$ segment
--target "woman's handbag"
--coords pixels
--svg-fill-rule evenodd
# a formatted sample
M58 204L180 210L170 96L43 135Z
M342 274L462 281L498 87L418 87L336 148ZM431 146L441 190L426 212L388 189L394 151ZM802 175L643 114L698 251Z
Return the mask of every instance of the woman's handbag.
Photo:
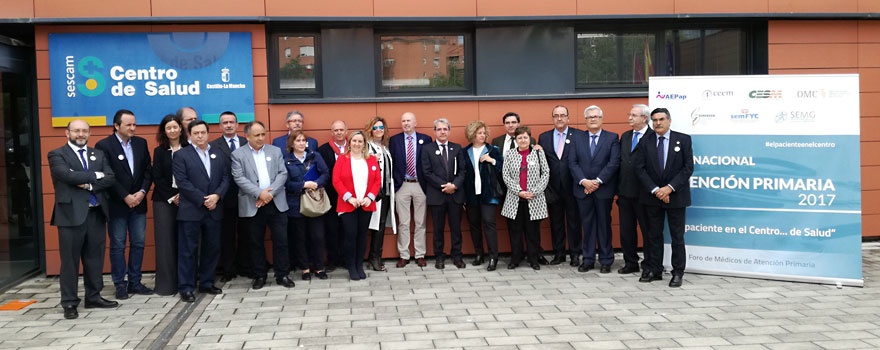
M300 213L307 217L318 217L328 212L331 207L330 201L323 187L316 189L304 189L301 196L300 207Z

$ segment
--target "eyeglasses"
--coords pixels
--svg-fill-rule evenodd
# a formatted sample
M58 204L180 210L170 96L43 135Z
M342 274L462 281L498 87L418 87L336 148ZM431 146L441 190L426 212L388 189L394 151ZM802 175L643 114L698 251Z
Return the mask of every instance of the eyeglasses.
M553 113L552 118L557 119L559 119L568 117L568 115L562 114L554 114Z
M373 126L372 129L372 130L376 131L374 130L383 130L386 128L383 126Z
M595 116L587 116L584 118L589 120L592 119L600 119L603 117L598 115L597 115Z

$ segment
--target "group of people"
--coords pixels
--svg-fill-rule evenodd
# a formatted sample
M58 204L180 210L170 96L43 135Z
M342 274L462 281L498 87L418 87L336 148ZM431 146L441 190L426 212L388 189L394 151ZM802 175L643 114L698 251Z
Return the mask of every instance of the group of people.
M466 268L462 253L461 215L465 211L475 252L473 265L495 270L499 261L496 215L499 206L509 229L511 256L506 268L515 270L525 259L532 269L569 262L582 273L593 269L598 259L600 273L609 273L614 259L611 243L611 209L614 196L618 197L624 266L617 271L623 275L641 271L641 283L662 279L663 225L667 218L672 238L672 287L681 286L685 261L683 240L685 209L690 203L688 181L694 167L689 136L668 130L672 117L667 109L633 105L628 118L631 129L619 136L602 128L603 112L597 105L585 108L586 131L570 126L568 107L558 105L551 112L554 128L539 135L537 141L513 111L502 116L505 134L490 140L489 126L478 120L465 126L466 147L449 141L452 124L443 118L433 121L433 138L416 131L416 116L408 111L401 116L402 133L389 137L385 119L373 116L363 129L349 133L344 121L331 122L329 141L321 145L303 132L304 114L295 110L286 115L287 134L266 143L267 128L259 120L245 124L242 138L236 114L226 111L218 117L222 135L209 142L209 125L189 106L163 118L157 132L158 146L149 154L146 140L135 135L136 119L132 111L120 110L113 117L114 133L97 143L95 148L88 147L89 125L80 119L69 122L66 132L69 143L47 154L56 196L51 224L58 227L61 259L61 300L65 318L77 318L77 280L80 260L84 269L85 307L117 307L117 302L101 298L104 240L109 236L111 270L118 300L133 294L179 295L184 302L194 302L196 293L222 294L215 284L241 276L251 277L254 290L265 286L269 268L264 245L267 228L272 242L272 267L276 284L289 288L296 284L289 275L293 266L301 270L303 280L328 278L327 272L345 266L352 281L366 278L363 258L374 271L386 270L381 258L386 224L397 234L398 268L406 267L414 256L417 266L426 267L426 212L429 208L433 223L434 268L444 269L448 257L457 268ZM151 187L156 245L156 290L140 283L146 225L146 196ZM554 257L549 263L542 255L539 222L549 216ZM637 225L642 229L645 258L639 266ZM449 222L451 249L445 250L445 226ZM329 208L318 208L322 203L322 195L328 198Z

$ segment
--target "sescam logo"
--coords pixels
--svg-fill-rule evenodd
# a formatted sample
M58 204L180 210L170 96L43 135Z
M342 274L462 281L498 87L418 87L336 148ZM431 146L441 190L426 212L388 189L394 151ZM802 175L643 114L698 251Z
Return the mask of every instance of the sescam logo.
M684 100L688 97L686 95L678 94L663 94L662 92L658 91L656 98L659 99L680 100Z
M730 119L735 122L755 122L759 119L759 115L756 113L749 113L749 109L743 109L737 114L731 114Z
M754 90L748 93L749 98L754 98L763 99L768 98L777 99L782 98L782 90Z
M702 113L700 112L700 108L698 107L692 111L691 116L692 121L692 125L695 126L702 121L705 123L714 118L715 118L715 114L707 113Z
M76 62L74 56L70 55L65 57L65 72L67 97L74 98L78 92L85 96L93 97L102 93L106 87L106 81L103 75L99 72L104 66L102 61L96 57L92 56L87 56ZM77 83L77 75L84 77L85 79L84 83Z
M709 100L713 98L714 97L730 97L734 96L733 91L722 91L704 90L702 94L704 100Z

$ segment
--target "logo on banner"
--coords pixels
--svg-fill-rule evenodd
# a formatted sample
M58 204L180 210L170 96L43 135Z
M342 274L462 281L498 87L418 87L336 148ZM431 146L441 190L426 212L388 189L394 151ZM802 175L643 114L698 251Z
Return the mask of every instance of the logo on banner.
M775 119L774 119L776 123L784 123L786 120L788 116L788 113L785 111L780 111L775 117Z
M230 71L228 68L225 68L221 69L221 81L225 83L228 83L230 80Z
M85 96L92 97L100 95L105 89L106 85L106 81L104 77L100 72L104 67L103 61L93 56L87 56L77 61L74 56L69 55L64 58L65 64L66 92L66 96L70 98L76 97L77 92ZM84 82L78 82L78 77L84 77Z
M759 114L755 113L750 113L749 109L742 109L739 113L730 115L730 119L735 122L756 122L759 118Z
M768 98L777 99L782 98L782 90L754 90L748 93L749 98L764 99Z
M655 98L663 100L667 99L672 100L683 100L687 99L687 96L682 94L665 94L660 91L659 90Z
M715 114L707 113L701 113L699 106L698 108L694 109L691 114L692 125L696 126L697 124L701 122L705 123L714 118L715 118Z
M702 94L704 100L709 100L713 98L714 97L731 97L734 95L733 91L722 91L708 90L704 90Z
M799 98L809 99L826 98L839 98L848 96L849 92L844 90L831 90L822 89L818 90L801 90L797 91L796 96Z

